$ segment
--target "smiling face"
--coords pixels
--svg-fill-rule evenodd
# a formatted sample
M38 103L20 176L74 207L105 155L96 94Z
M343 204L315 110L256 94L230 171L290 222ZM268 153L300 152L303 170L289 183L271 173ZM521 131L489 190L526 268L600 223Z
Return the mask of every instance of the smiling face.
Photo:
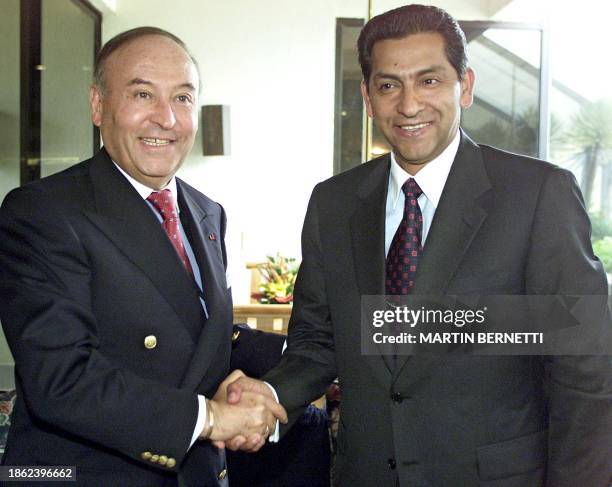
M198 74L196 68L185 50L169 38L158 35L148 35L135 39L111 54L105 64L104 91L94 85L91 89L90 96L93 123L100 128L104 145L111 158L125 171L136 180L153 189L161 189L166 185L179 168L192 147L198 126L197 105Z
M447 59L443 37L436 33L418 33L399 39L389 39L377 42L372 49L372 72L368 85L362 84L362 91L368 115L373 118L377 126L391 146L398 163L411 174L415 174L426 164L441 154L454 138L459 127L461 109L471 105L473 98L474 75L471 69L467 69L463 80L458 80L458 74Z

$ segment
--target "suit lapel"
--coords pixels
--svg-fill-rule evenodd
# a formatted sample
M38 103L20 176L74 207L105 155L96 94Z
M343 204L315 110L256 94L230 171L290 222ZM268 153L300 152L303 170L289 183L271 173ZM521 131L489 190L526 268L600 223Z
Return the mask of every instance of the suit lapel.
M357 189L358 203L356 208L350 219L350 226L353 256L357 281L361 295L376 295L384 293L384 243L386 198L390 165L390 157L385 157L373 170Z
M413 294L428 295L441 295L445 293L449 283L462 260L474 237L487 216L487 212L479 203L479 197L491 188L490 182L486 173L480 149L462 131L460 145L447 180L428 235L423 254L419 263ZM394 377L397 378L409 356L398 357L398 364Z
M390 167L390 156L385 156L361 184L357 190L358 204L350 219L350 225L353 259L360 295L381 295L385 293L385 225L386 199ZM381 352L381 355L364 357L370 364L375 374L383 384L388 384L393 369L392 358Z
M189 236L191 245L198 262L203 268L200 269L203 282L203 291L207 302L212 306L221 293L217 292L226 289L225 269L219 242L221 238L218 222L211 221L205 209L200 206L184 188L184 183L177 178L177 186L179 195L179 204L182 216L181 220Z
M444 293L462 258L487 215L486 211L479 203L479 197L491 188L484 166L480 149L466 136L462 134L461 144L452 167L435 214L419 265L415 283L414 294L440 294Z
M85 212L86 216L116 245L118 249L148 277L166 301L172 306L181 322L188 328L201 321L202 310L197 297L197 289L192 279L185 271L180 260L158 221L146 203L125 178L119 172L103 149L94 157L90 170L90 177L96 208L96 212Z
M199 267L202 279L204 298L209 316L201 332L189 366L183 379L183 386L195 390L206 374L206 370L210 367L217 348L223 341L223 335L231 325L231 302L227 288L224 263L221 248L221 238L219 226L195 200L185 188L183 182L177 179L177 184L181 214L181 219L187 233Z

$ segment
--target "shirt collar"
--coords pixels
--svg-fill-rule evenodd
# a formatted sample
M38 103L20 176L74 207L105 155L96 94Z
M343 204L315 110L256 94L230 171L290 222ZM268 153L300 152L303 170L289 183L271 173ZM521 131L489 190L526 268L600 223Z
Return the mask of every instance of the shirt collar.
M414 178L428 200L437 208L441 195L452 165L457 153L460 141L460 131L458 130L456 135L452 141L442 153L436 158L428 163L414 176L405 171L397 162L393 151L391 154L391 163L389 192L392 199L394 209L398 203L401 192L402 185L410 178Z
M118 164L113 161L115 165L120 172L128 181L134 188L142 198L146 200L152 192L157 191L150 188L136 180L123 170ZM177 187L176 178L173 176L168 184L165 188L161 188L159 191L165 189L169 189L171 193L174 203L175 208L179 213L179 207L177 204Z

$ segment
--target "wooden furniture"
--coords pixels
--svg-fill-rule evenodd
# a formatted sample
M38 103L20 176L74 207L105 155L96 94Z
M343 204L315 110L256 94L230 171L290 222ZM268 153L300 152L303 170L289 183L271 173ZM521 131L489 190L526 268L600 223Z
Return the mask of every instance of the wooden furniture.
M288 321L291 313L292 304L259 304L256 299L251 297L249 305L234 305L234 323L247 323L251 328L274 333L286 334ZM261 281L261 275L257 267L263 263L247 263L246 267L251 271L250 294L259 292L259 288Z
M283 334L287 334L287 326L291 312L292 304L250 304L248 305L234 305L234 323L247 323L251 328L271 332Z

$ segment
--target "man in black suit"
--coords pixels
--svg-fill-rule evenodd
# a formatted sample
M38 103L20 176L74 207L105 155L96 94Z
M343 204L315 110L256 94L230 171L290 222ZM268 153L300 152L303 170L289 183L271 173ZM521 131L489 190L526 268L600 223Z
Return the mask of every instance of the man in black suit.
M303 259L295 289L295 302L289 326L288 346L278 367L264 377L290 414L321 394L337 375L342 391L336 472L340 486L574 486L583 485L607 487L612 477L612 380L610 356L442 355L364 355L361 351L361 297L365 295L602 295L607 295L606 276L590 245L590 226L583 201L572 174L553 165L473 143L459 128L461 110L471 106L475 76L467 64L465 37L453 17L437 7L408 5L375 17L363 28L358 45L363 76L362 91L367 110L391 146L393 152L316 185L310 201L302 234ZM268 386L246 377L229 386L230 402L249 389L265 392ZM246 438L236 437L229 445L239 449ZM609 334L609 317L604 314L602 327ZM531 323L531 331L539 331L544 323Z
M218 486L228 485L224 451L211 444L247 431L256 446L284 413L277 404L255 393L243 403L230 406L214 393L229 371L232 324L232 301L226 280L225 215L221 206L174 176L192 147L198 124L199 73L195 62L180 39L162 29L142 27L119 34L105 45L97 58L94 83L90 92L93 123L100 127L105 147L94 157L60 173L15 190L7 196L0 211L0 317L15 361L17 398L3 462L7 465L75 465L78 484L89 486L127 485L132 486L175 485Z

